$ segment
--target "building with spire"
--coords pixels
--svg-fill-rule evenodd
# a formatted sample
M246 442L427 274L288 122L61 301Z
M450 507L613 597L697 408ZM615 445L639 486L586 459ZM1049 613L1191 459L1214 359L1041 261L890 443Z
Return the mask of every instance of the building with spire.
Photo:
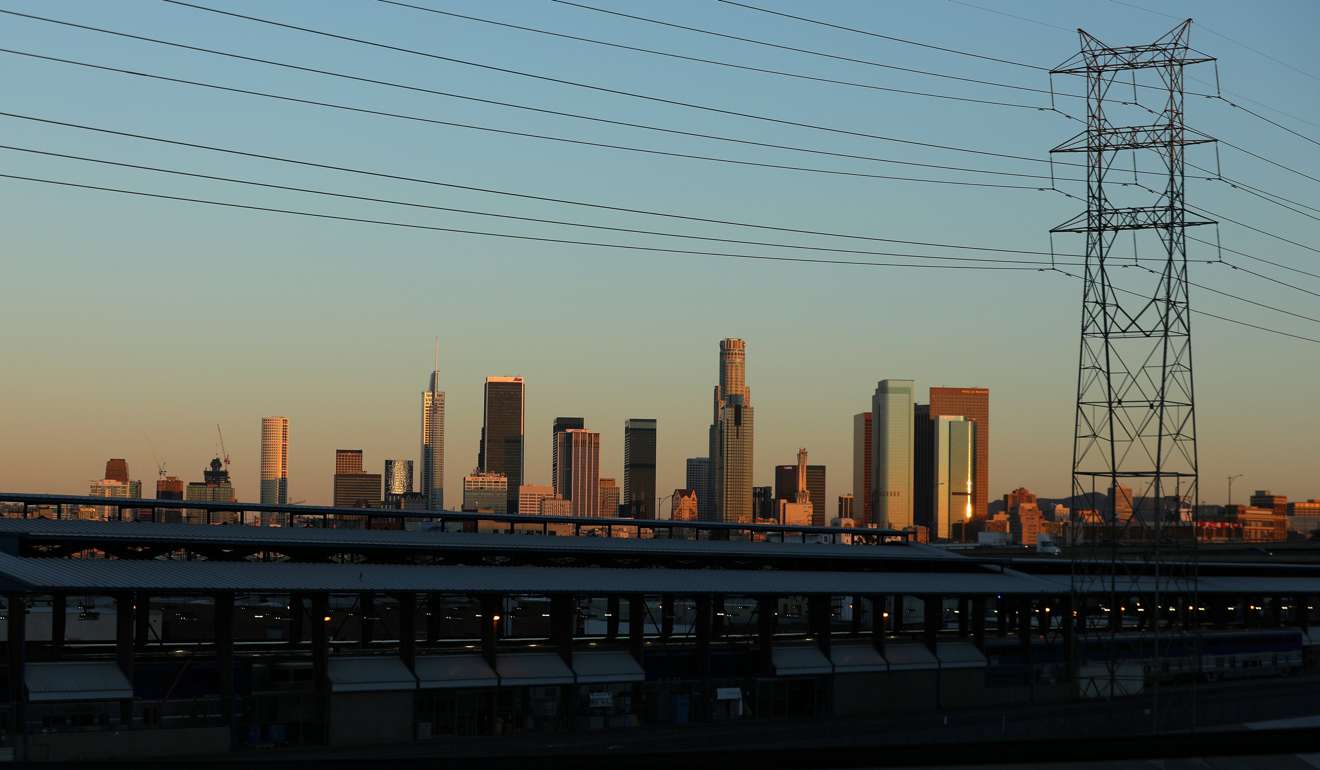
M420 490L425 498L427 510L444 510L444 443L445 421L445 394L440 388L440 376L438 364L439 348L438 338L435 343L434 368L430 378L428 389L422 393L421 442L421 469Z
M814 524L814 509L808 484L807 460L808 454L806 448L800 448L797 454L797 463L795 468L794 497L792 501L784 499L778 500L778 515L779 523L788 526L810 526Z
M753 517L752 483L754 423L754 413L745 374L746 344L743 339L727 338L720 342L719 365L719 383L714 390L712 423L709 430L711 509L699 512L704 520L751 524Z

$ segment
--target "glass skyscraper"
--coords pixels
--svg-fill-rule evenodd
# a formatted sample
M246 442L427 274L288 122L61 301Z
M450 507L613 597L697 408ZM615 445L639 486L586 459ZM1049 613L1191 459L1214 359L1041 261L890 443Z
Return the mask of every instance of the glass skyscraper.
M876 522L879 526L899 530L911 527L914 523L913 495L914 477L914 382L910 380L881 380L872 399L872 493Z
M712 503L711 510L698 512L704 520L742 523L751 523L753 515L752 486L754 414L745 375L746 342L740 339L726 338L720 342L719 369L720 381L714 391L713 420L710 430L710 456Z
M430 378L428 389L422 393L421 442L421 466L420 491L425 497L427 510L444 510L444 445L445 423L445 393L439 389L438 346L437 340L434 368Z
M644 419L632 418L625 421L624 453L623 501L627 504L630 517L653 520L657 517L656 476L657 424L656 419Z
M931 466L933 470L933 506L931 528L931 536L946 540L954 538L954 525L964 527L972 521L974 508L976 424L963 416L940 416L933 419L933 432ZM962 529L962 539L967 538L966 531Z

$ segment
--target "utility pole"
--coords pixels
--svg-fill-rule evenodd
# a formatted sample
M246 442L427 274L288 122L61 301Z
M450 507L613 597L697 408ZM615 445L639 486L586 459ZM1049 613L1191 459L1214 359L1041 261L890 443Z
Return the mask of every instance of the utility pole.
M1233 483L1235 479L1241 478L1244 474L1237 474L1235 475L1231 475L1227 477L1228 491L1228 499L1227 504L1230 508L1232 505L1232 493Z

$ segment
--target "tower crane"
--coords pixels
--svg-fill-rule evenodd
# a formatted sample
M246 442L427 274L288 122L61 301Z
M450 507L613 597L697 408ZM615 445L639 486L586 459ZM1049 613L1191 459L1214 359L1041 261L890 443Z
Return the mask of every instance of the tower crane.
M220 425L216 424L220 447L220 457L227 472L230 464L230 457L224 445L223 436Z

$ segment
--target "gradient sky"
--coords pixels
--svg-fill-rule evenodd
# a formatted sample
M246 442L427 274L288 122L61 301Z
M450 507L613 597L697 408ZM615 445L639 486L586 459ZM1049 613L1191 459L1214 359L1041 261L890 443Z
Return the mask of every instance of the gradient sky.
M1068 491L1080 286L1058 275L777 264L539 244L239 212L0 180L5 242L0 249L0 490L84 493L109 456L122 456L150 490L156 457L174 474L193 481L216 450L215 423L223 425L240 499L257 498L259 423L264 414L291 418L290 499L328 503L334 448L362 448L373 471L389 456L418 457L420 399L438 334L448 403L446 486L453 505L476 458L484 376L527 377L527 482L549 482L550 421L557 415L582 415L602 436L602 475L621 477L623 420L658 418L660 493L683 485L683 458L704 454L719 338L748 340L748 379L757 411L755 483L766 485L801 445L828 468L829 500L851 489L851 414L866 409L877 379L989 387L992 395L991 499L1020 484L1050 496ZM1078 202L1050 192L981 189L809 174L661 158L356 115L159 83L2 54L7 111L422 177L641 208L897 238L1043 250L1049 228L1077 213ZM981 106L720 70L361 1L209 0L214 6L614 88L908 138L1042 158L1077 125L1049 112ZM0 0L0 7L434 88L680 128L908 160L1037 173L1039 164L970 156L714 115L307 36L156 2ZM1203 498L1222 501L1226 475L1240 473L1238 499L1257 487L1296 497L1317 497L1319 346L1200 317L1195 344ZM9 17L0 26L0 46L444 119L751 160L928 177L943 173L666 136L294 73ZM1079 25L1114 45L1153 41L1175 22L1116 2L1006 2L995 7L1036 21L1023 21L944 1L797 3L764 3L896 35L1052 66L1076 52ZM8 144L488 211L801 243L808 239L564 207L251 161L0 118ZM1309 135L1320 134L1314 39L1320 5L1298 2L1159 2L1161 12L1198 15L1192 45L1219 57L1223 88L1295 114L1304 123L1261 111ZM539 1L418 0L421 4L666 50L897 87L1035 103L1037 97L764 49ZM1 172L340 214L509 232L673 246L675 241L339 201L0 151ZM972 77L1048 88L1044 74L772 18L706 0L598 0L601 5L794 45ZM1218 102L1188 98L1188 124L1315 175L1320 149ZM1318 243L1316 222L1212 183L1191 182L1191 201L1307 244ZM1194 281L1320 317L1316 297L1211 265L1195 265ZM1225 173L1315 206L1320 197L1312 182L1224 149ZM1316 272L1317 255L1225 223L1223 245ZM1315 337L1317 325L1193 290L1198 308ZM1220 32L1312 74L1300 74L1206 30ZM1268 273L1320 292L1320 281L1267 267Z

